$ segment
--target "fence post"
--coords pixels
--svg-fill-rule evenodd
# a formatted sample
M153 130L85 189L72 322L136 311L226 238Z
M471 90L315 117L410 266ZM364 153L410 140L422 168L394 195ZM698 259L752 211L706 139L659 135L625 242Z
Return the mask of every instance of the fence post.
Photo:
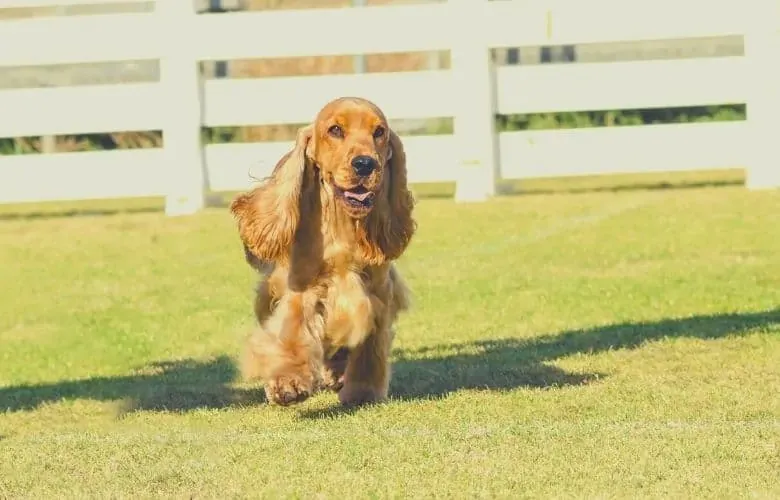
M156 14L159 20L160 38L163 48L160 63L160 81L165 111L162 129L166 171L162 173L166 180L166 190L165 213L171 216L192 214L204 208L206 183L205 164L201 134L203 94L199 63L189 43L192 37L196 12L193 0L156 0Z
M780 188L780 151L777 144L779 138L777 124L780 119L780 75L777 70L780 59L780 0L757 0L748 7L750 16L749 31L745 37L745 55L748 59L750 70L750 93L748 97L747 108L750 160L747 170L746 187L750 189Z
M495 195L499 171L498 138L496 132L496 87L494 62L489 48L481 35L482 29L480 21L483 17L483 9L488 8L489 0L449 0L452 19L457 27L451 53L451 67L456 105L454 116L454 136L457 153L457 179L455 200L459 202L482 201Z

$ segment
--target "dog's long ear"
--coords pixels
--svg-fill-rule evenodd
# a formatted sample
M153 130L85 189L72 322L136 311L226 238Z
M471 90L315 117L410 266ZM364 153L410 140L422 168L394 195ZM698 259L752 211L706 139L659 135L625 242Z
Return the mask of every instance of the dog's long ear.
M238 223L239 233L247 254L247 260L251 260L249 254L260 260L273 262L287 259L301 218L301 195L305 190L305 184L313 182L314 170L306 153L312 139L313 124L299 129L294 147L279 160L270 177L257 187L236 197L230 205L230 210Z
M407 175L406 156L401 139L394 131L388 130L391 149L391 156L386 167L385 178L380 198L377 205L368 218L366 229L366 239L363 243L366 256L370 262L377 264L400 257L407 247L416 230L416 224L413 218L414 198L407 185Z

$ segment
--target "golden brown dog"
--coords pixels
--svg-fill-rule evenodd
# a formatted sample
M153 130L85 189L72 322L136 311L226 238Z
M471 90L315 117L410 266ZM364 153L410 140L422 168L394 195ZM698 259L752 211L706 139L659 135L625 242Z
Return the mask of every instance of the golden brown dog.
M408 308L409 292L393 263L406 249L417 227L412 217L414 201L407 187L406 159L401 140L389 127L384 114L375 104L360 98L339 98L325 105L311 124L299 130L294 148L280 159L268 180L252 190L237 197L229 207L237 220L247 261L264 275L257 289L254 310L259 326L248 339L242 369L246 378L263 380L269 401L284 405L302 401L322 387L339 392L339 399L345 406L385 400L390 380L389 355L394 334L393 324L399 312Z

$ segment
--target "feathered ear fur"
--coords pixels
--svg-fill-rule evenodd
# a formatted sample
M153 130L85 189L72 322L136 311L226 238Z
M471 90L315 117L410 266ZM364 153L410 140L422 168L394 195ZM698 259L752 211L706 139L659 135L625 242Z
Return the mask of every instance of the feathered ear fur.
M364 250L369 261L374 264L378 264L399 258L407 247L416 230L416 224L412 216L414 205L414 199L407 185L407 176L406 157L401 139L394 131L390 130L389 135L392 155L388 162L385 181L382 190L382 196L374 210L369 215L367 219Z
M307 150L313 134L313 125L299 129L294 148L283 156L276 165L270 177L257 187L236 197L230 206L230 211L237 220L241 239L247 253L247 260L251 262L250 255L260 260L273 262L287 259L301 218L301 201L302 193L312 191L306 184L315 182L313 169L307 156Z

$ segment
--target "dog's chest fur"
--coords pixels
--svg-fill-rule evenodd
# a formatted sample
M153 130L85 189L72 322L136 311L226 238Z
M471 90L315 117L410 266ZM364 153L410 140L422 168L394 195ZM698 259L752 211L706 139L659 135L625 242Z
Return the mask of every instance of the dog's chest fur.
M325 340L332 346L352 348L361 343L368 333L374 329L377 308L381 307L381 302L372 289L376 270L359 264L352 253L345 248L334 245L326 258L330 270L324 283L325 293L322 300L325 310Z
M367 289L360 275L356 272L349 271L329 278L326 295L323 301L325 308L325 338L329 344L335 347L347 347L352 348L361 343L366 336L373 328L375 315L374 304L376 300Z

